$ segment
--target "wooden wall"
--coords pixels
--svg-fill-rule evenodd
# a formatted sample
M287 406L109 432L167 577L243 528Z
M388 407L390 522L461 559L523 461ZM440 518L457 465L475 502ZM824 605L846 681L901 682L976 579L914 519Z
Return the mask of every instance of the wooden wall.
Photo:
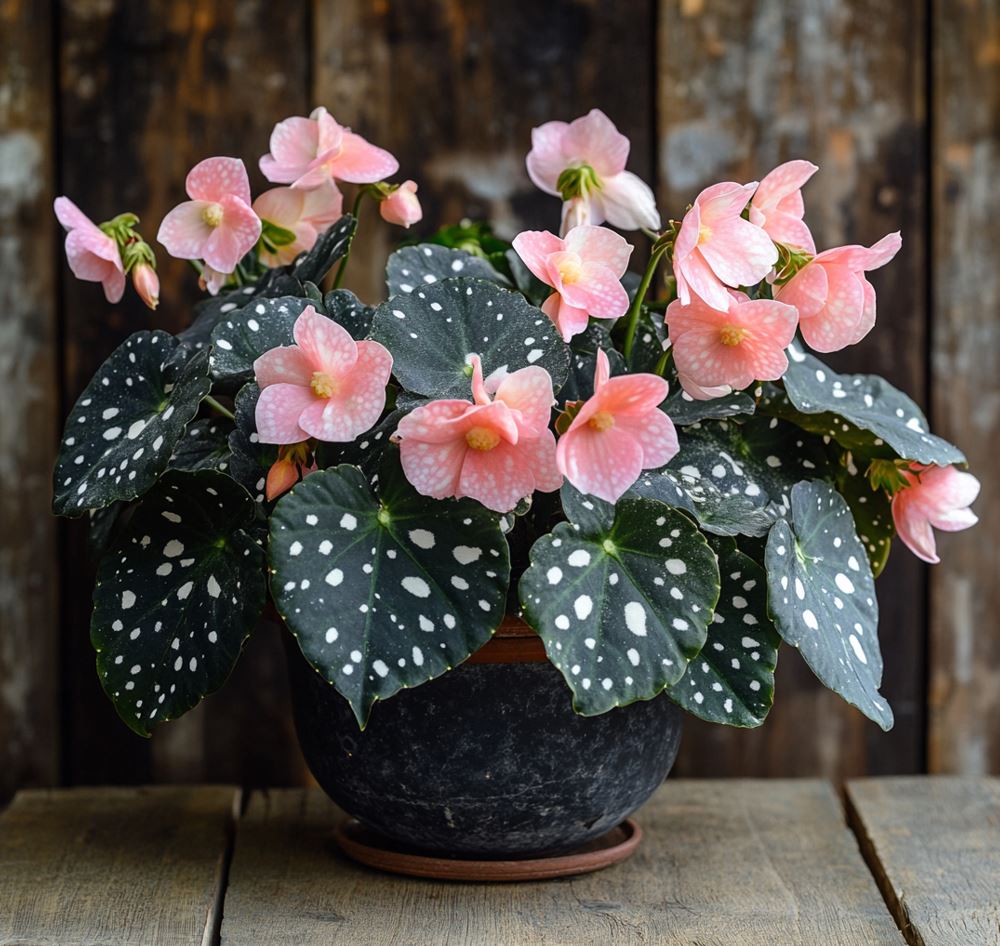
M532 125L602 107L633 140L630 167L655 185L665 213L677 216L702 186L720 179L752 180L791 156L812 158L823 168L806 191L810 222L820 245L870 241L902 228L905 248L891 267L876 274L881 323L869 339L839 359L839 367L882 372L928 407L939 432L963 445L984 483L978 531L941 539L944 563L929 571L899 548L880 583L886 686L898 723L888 736L818 686L792 651L779 667L777 706L764 729L749 733L690 724L678 768L688 775L783 775L1000 770L1000 484L989 464L1000 432L1000 189L1000 0L564 0L498 3L481 0L143 0L0 0L0 511L0 797L19 784L193 780L294 783L304 774L289 724L280 640L274 627L257 635L226 690L145 742L118 723L97 682L87 633L91 574L80 524L55 525L48 515L49 472L61 418L99 363L126 334L151 324L180 328L196 291L185 265L161 256L165 301L154 318L133 300L111 309L93 285L76 283L66 269L49 209L55 193L68 193L98 220L129 208L141 214L151 239L160 216L181 197L184 173L199 157L238 154L254 169L274 120L321 105L401 158L401 173L419 181L429 226L466 216L490 216L507 235L527 226L553 226L558 207L531 187L522 167ZM362 295L377 297L390 232L364 219L351 281Z

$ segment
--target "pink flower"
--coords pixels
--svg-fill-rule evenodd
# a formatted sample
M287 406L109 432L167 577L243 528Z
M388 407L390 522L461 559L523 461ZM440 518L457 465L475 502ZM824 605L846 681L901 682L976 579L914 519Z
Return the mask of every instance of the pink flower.
M644 227L658 230L661 224L652 190L634 174L624 170L631 144L602 111L593 108L588 114L571 122L550 121L532 130L532 148L526 159L527 170L534 184L547 193L560 197L559 179L565 170L580 169L584 193L579 196L589 205L583 219L595 225L606 220L620 229L632 230ZM574 204L573 217L580 216L581 208ZM568 230L564 213L564 234Z
M814 254L816 250L810 230L803 221L804 209L801 188L818 169L816 165L804 160L793 160L778 166L762 179L751 201L749 215L750 222L764 230L775 243L780 243L794 249Z
M583 405L558 443L556 457L558 468L577 489L613 504L636 481L643 469L662 467L678 452L677 435L672 420L657 407L667 395L668 385L664 378L651 374L634 374L611 378L608 356L599 348L594 382L595 392Z
M381 215L387 222L407 228L421 220L423 215L421 206L416 194L418 188L415 182L411 180L407 180L380 202L379 209Z
M254 246L261 233L261 223L250 205L251 199L248 177L242 161L234 158L217 157L203 160L190 171L186 180L186 191L191 200L182 203L170 211L161 223L157 238L170 254L179 259L203 259L212 268L223 273L231 273L245 254Z
M398 171L398 162L390 153L369 143L363 138L337 123L324 107L318 107L309 118L291 117L275 125L270 140L270 153L260 158L260 169L270 182L291 184L294 188L311 189L331 179L361 184L379 182Z
M565 341L586 329L589 315L601 319L616 319L625 314L629 305L628 295L620 280L625 271L633 247L619 235L603 227L581 225L570 230L564 239L546 231L524 231L514 238L513 247L529 270L544 283L555 290L544 302L542 309L554 322Z
M826 250L817 255L783 286L776 290L774 297L799 309L800 330L807 344L816 351L831 352L859 342L869 333L876 320L876 298L874 289L865 277L865 272L886 265L901 248L901 235L897 232L886 236L869 248L853 245Z
M910 485L896 492L892 500L892 513L897 532L903 541L917 557L928 563L939 563L932 527L945 531L959 531L970 527L978 521L977 516L968 508L980 492L980 483L972 474L959 471L953 466L942 467L915 465L903 474Z
M551 493L563 483L555 462L555 439L548 426L553 399L552 382L547 370L533 365L504 376L495 389L495 397L491 400L478 356L473 356L472 400L439 400L417 408L401 420L394 438L399 440L401 461L405 475L419 493L436 498L471 497L496 512L509 512L523 498L538 490Z
M132 275L133 285L137 293L149 309L154 310L158 307L160 284L155 270L149 263L139 263L132 268Z
M65 250L71 270L78 279L102 283L107 302L116 303L123 297L125 285L125 274L118 246L115 240L100 229L71 201L64 195L54 200L54 210L59 221L66 230Z
M740 216L756 187L756 183L741 185L731 182L723 182L707 188L700 193L684 218L673 248L673 268L677 283L678 298L686 305L695 294L710 306L724 312L729 309L729 297L726 287L752 286L764 278L778 259L778 250L764 230Z
M332 180L328 180L312 190L298 190L288 187L277 187L264 192L253 202L253 209L261 219L295 233L296 239L291 243L278 247L275 254L262 249L260 257L270 267L290 264L301 253L312 248L320 234L342 216L343 196Z
M743 293L729 291L727 311L723 312L694 297L688 306L676 299L667 308L666 319L679 378L685 391L696 400L719 396L711 390L722 386L737 390L745 388L757 380L778 380L789 366L784 350L794 338L798 315L792 306L765 299L751 300Z
M203 263L202 272L199 278L199 287L203 290L207 290L211 296L217 295L224 286L232 273L222 273Z
M255 412L257 431L261 442L283 444L297 443L311 437L324 441L350 442L375 425L385 407L385 390L392 368L392 357L382 345L373 341L355 342L346 330L332 320L318 314L311 305L305 308L293 326L294 345L275 348L261 355L254 363L255 378L262 390Z

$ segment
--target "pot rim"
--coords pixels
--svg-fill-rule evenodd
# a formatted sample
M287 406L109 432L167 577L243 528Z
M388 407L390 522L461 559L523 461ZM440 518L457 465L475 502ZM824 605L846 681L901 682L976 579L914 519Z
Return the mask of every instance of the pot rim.
M465 664L492 664L549 662L543 642L536 631L515 615L506 615L488 642L468 657Z

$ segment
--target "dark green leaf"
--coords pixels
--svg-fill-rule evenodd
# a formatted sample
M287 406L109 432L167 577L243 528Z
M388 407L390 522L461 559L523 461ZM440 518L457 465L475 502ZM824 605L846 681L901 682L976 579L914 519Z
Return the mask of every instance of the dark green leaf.
M625 373L625 360L614 347L607 329L600 323L592 322L585 331L575 336L570 343L570 369L566 382L559 392L558 400L562 403L579 400L586 400L594 394L593 383L597 358L596 353L599 348L605 351L608 357L612 376Z
M530 552L531 565L521 577L519 593L526 620L542 637L549 657L573 690L575 711L591 716L640 700L652 698L681 677L689 661L701 651L719 591L719 574L715 554L686 515L650 499L625 497L618 502L612 523L608 524L608 504L586 500L565 503L573 521L558 524L552 532L536 541Z
M509 288L509 281L499 273L483 258L461 250L433 244L420 244L401 248L390 256L386 268L387 291L390 298L399 294L411 294L417 289L424 288L453 277L469 277L487 280Z
M135 732L147 736L152 728L187 711L224 683L261 611L265 596L264 552L247 531L254 517L254 505L244 490L226 475L206 470L194 473L170 471L139 505L123 533L99 563L90 635L97 654L98 675L122 718Z
M238 393L235 402L235 429L229 434L228 444L231 455L229 474L248 491L257 504L265 502L266 475L268 471L277 458L277 446L260 443L256 430L255 411L261 389L252 382L243 386Z
M882 675L882 661L877 634L878 611L873 578L865 550L857 536L849 508L838 492L827 483L816 481L796 484L791 493L791 523L782 518L771 528L765 554L769 610L781 638L798 649L819 680L888 731L893 724L892 711L878 691Z
M756 562L735 548L729 548L718 556L722 587L705 645L699 655L689 665L683 677L666 691L676 702L694 715L711 722L741 727L757 727L764 721L773 701L774 675L780 638L767 614L767 588L765 572Z
M433 501L416 493L404 478L395 456L382 469L377 499L358 468L345 465L313 473L278 502L271 519L270 563L272 593L279 610L308 660L350 703L360 725L364 726L374 701L390 697L401 688L419 685L449 670L486 642L502 620L509 574L508 547L496 519L473 501Z
M360 302L356 296L348 290L338 289L327 293L324 299L324 307L327 315L347 330L355 340L365 339L370 331L375 308Z
M709 400L695 400L683 391L678 382L671 383L671 392L660 407L671 417L676 426L688 426L704 420L727 418L754 414L756 407L754 399L747 392L737 392Z
M532 364L548 369L557 392L567 377L569 350L559 337L549 317L527 303L522 296L480 279L456 278L394 297L376 310L371 336L389 349L394 358L394 374L408 391L440 398L470 398L470 355L480 354L486 376L502 367L511 372Z
M851 510L857 532L867 552L873 574L877 579L886 565L891 549L892 540L896 533L891 510L891 501L883 490L873 490L864 470L855 467L849 455L845 458L847 466L837 475L836 486Z
M302 283L309 282L319 285L333 266L347 254L356 231L357 220L348 213L320 235L311 249L296 259L290 268L290 276Z
M228 437L234 426L230 421L217 418L205 418L196 420L189 424L180 440L176 444L170 460L170 468L191 471L210 469L224 471L228 468L230 457Z
M241 307L249 303L254 290L251 285L240 289L203 300L194 305L194 318L190 326L176 335L177 339L186 345L198 350L210 346L212 331L218 323Z
M54 513L62 515L78 515L89 509L101 508L117 500L131 500L145 493L167 467L173 448L210 389L206 351L184 358L178 356L182 350L178 341L163 331L144 331L133 334L104 363L75 404L67 421L54 474Z

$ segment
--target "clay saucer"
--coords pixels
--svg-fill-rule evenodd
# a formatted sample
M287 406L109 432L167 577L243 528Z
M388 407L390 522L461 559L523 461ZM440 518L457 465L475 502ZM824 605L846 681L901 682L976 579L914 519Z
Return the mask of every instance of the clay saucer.
M514 860L480 860L427 855L394 849L390 841L361 825L356 819L348 818L340 823L335 832L335 840L346 855L360 863L383 871L417 877L444 880L480 882L507 882L540 880L589 873L620 863L632 854L642 839L642 830L631 817L604 835L571 854Z

